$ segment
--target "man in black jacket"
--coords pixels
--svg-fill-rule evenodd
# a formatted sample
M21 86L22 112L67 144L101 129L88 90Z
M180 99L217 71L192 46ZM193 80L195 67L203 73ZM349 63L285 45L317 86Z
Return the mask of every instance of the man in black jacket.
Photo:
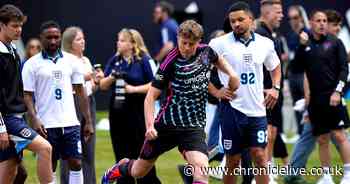
M22 30L22 26L26 19L22 12L16 7L12 5L5 5L0 8L0 111L2 115L0 119L0 184L9 184L13 183L17 172L17 168L23 148L27 148L38 155L38 174L40 183L47 184L52 182L51 159L51 146L44 138L39 135L27 125L23 117L26 110L25 104L23 102L23 87L20 69L20 59L15 47L11 42L20 38Z
M272 165L272 161L271 163L273 152L276 157L284 158L288 157L287 149L279 133L277 133L282 131L282 115L283 95L281 89L283 85L283 79L280 84L276 86L272 86L272 81L269 73L264 66L264 89L269 89L273 87L279 91L279 97L278 101L275 106L271 109L267 109L268 131L268 144L266 150L269 164ZM278 37L276 31L280 26L283 17L283 13L282 4L280 0L261 0L261 17L259 18L255 32L270 39L274 42L275 49L280 60L283 61L283 48L281 40ZM271 174L270 179L270 184L276 183ZM288 162L285 159L284 162Z
M305 97L308 105L308 110L313 129L313 133L316 137L319 144L320 154L320 159L323 169L323 178L321 183L332 183L330 168L330 151L329 146L330 136L331 132L339 145L340 154L344 164L344 176L340 184L350 183L350 145L346 137L344 129L349 127L349 119L345 105L342 99L343 89L346 82L348 73L347 56L344 46L341 40L332 35L327 34L327 16L323 11L317 10L312 13L310 17L311 35L304 32L300 34L300 45L296 53L296 60L300 62L301 67L305 70L307 81Z

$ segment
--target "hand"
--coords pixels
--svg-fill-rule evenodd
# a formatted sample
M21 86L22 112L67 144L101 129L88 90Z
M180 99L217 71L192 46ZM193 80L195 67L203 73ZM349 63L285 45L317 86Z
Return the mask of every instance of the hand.
M300 44L305 45L307 45L308 40L309 42L309 37L307 33L303 31L303 33L302 31L299 35L299 38Z
M223 87L219 90L218 90L217 94L215 96L216 98L224 100L229 100L229 101L233 100L236 96L234 92L235 91L230 90L230 89Z
M131 85L126 84L125 87L125 92L128 93L136 93L136 87Z
M47 137L47 131L44 127L40 120L37 118L35 118L32 123L33 129L40 135L46 139Z
M157 130L152 126L153 127L148 128L146 131L145 136L146 140L155 140L158 136Z
M96 69L95 72L95 83L98 84L99 84L100 80L104 78L104 74L102 70L103 69Z
M272 89L268 89L264 90L265 95L265 99L264 103L267 109L272 109L275 105L277 102L279 94L279 91L273 88Z
M341 96L339 92L333 92L333 93L330 98L330 105L332 106L336 106L340 104L341 100Z
M85 142L89 142L88 141L90 138L94 133L93 125L92 124L91 120L87 121L86 121L84 126L83 133Z
M9 143L10 143L8 134L6 133L8 132L3 132L5 133L0 133L0 150L4 150L9 147Z

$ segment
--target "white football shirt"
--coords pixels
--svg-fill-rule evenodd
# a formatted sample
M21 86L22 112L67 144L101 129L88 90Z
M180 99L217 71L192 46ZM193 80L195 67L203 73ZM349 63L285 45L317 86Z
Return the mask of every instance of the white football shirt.
M235 99L230 102L232 107L250 117L257 117L266 116L266 109L264 105L263 82L264 77L263 70L263 64L270 71L274 70L280 63L279 59L274 48L274 44L271 40L256 33L252 33L252 38L250 42L245 44L234 37L234 35L231 31L230 33L214 39L210 41L209 46L211 46L217 53L225 58L240 77L240 86L236 92L237 96ZM219 78L223 85L227 86L228 81L228 76L219 70Z
M56 64L44 54L41 51L40 53L30 58L24 65L22 73L24 91L34 92L35 107L38 117L46 128L56 128L80 125L76 115L76 110L74 104L72 84L84 84L84 72L76 56L70 54L65 52L60 53L60 57L58 57Z

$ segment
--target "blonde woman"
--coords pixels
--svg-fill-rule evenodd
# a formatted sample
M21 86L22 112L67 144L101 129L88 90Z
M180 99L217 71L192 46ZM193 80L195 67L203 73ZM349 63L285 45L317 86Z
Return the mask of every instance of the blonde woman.
M40 40L37 38L31 38L27 43L25 51L25 57L24 61L28 60L31 57L38 53L42 50L42 46Z
M85 83L84 85L88 98L89 96L90 110L94 129L95 131L96 119L96 104L95 99L93 93L96 89L96 85L93 79L93 68L89 59L84 55L85 45L85 41L84 34L81 28L77 27L68 27L64 32L62 38L62 47L63 51L70 53L78 57L81 62L84 72ZM82 167L84 179L84 184L96 184L95 165L95 148L96 138L95 133L87 143L82 137L82 150L83 154L82 163ZM61 166L61 183L68 183L68 171L67 164L63 163ZM77 110L77 115L81 123L81 127L83 127L85 122L82 115L78 110L80 108L76 108Z
M110 131L116 162L125 157L137 158L144 142L145 130L144 107L144 100L147 92L150 86L150 83L153 78L153 74L150 63L152 61L144 44L142 37L138 31L130 29L122 29L118 34L118 39L116 43L116 53L109 60L105 70L105 78L100 81L100 88L103 90L112 90L112 95L110 99L109 113ZM151 172L143 178L137 180L137 184L158 184L160 182L155 173L155 168L153 168ZM127 177L117 183L119 184L130 184L135 183L134 179L130 177Z

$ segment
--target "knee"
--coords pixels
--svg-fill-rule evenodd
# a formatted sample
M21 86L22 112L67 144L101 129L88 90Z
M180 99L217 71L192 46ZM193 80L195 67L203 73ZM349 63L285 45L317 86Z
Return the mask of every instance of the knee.
M233 156L231 157L232 156L227 156L226 161L226 167L231 168L235 168L239 167L241 158L237 156Z
M266 155L264 150L262 149L256 149L252 148L251 153L252 156L256 166L259 167L265 167L266 165Z
M45 141L42 142L38 151L37 154L39 154L39 156L43 156L47 157L50 156L51 158L52 151L52 147L50 143L45 140Z
M68 159L68 161L69 169L73 171L80 171L81 169L81 160L79 159Z
M144 168L143 169L135 170L132 171L131 175L135 178L141 178L145 177L148 173L150 169Z
M276 139L277 134L277 130L276 132L273 131L272 130L268 136L268 143L274 143Z
M338 144L341 144L347 141L347 139L346 135L344 131L335 131L333 134L334 139L335 139Z
M329 144L330 139L329 135L323 135L319 136L317 140L320 146L324 146Z

